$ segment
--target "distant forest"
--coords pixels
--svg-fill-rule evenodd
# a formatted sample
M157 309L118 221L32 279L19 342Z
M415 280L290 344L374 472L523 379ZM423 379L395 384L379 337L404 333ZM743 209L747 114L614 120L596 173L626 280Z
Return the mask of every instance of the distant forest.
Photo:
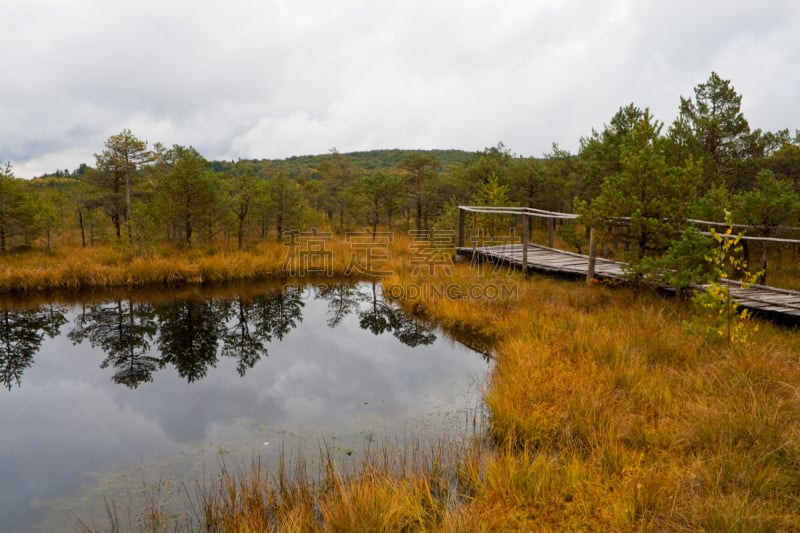
M574 155L555 146L540 157L521 157L510 152L501 142L476 153L457 150L378 150L342 154L334 148L324 155L291 157L283 160L209 161L192 146L149 144L127 129L109 138L90 164L29 180L15 178L11 161L0 168L0 254L33 247L123 245L141 249L170 242L181 247L218 246L245 248L265 239L280 239L286 230L317 228L338 232L383 228L396 231L454 228L458 204L513 205L581 214L581 221L599 229L602 239L623 247L627 256L635 259L664 253L691 218L716 221L729 219L744 226L748 234L775 237L800 221L800 134L786 130L771 132L751 128L741 110L741 98L730 83L714 73L695 88L692 96L679 98L677 118L667 125L653 117L648 109L632 104L621 107L600 130L589 130ZM563 239L580 250L584 243L584 232L568 225L561 228ZM610 223L625 217L626 224Z

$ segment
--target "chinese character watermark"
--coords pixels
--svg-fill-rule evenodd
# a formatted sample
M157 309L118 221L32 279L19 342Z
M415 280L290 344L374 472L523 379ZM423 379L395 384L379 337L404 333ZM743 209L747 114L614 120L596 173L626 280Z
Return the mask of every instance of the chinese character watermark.
M431 230L414 230L410 231L412 257L410 262L413 267L413 274L418 275L426 268L428 274L432 276L436 274L437 269L442 270L445 276L452 276L452 268L453 262L452 255L455 244L455 230L439 230L433 229Z
M476 235L469 236L472 244L473 248L495 248L499 255L506 256L513 255L514 247L521 242L521 238L517 237L514 228L510 228L508 235L488 235L482 230ZM501 270L504 266L499 262L492 262L488 263L480 258L480 254L473 254L470 261L470 267L476 269L479 277L485 275L489 266L491 266L491 272L495 273ZM505 268L510 276L513 270Z
M350 244L352 250L345 273L348 277L353 274L377 277L392 275L393 271L381 270L389 261L388 249L390 244L394 242L394 234L390 232L366 232L347 232L344 241Z
M315 227L309 231L291 230L284 232L284 246L288 249L282 265L282 272L291 276L304 277L308 274L325 274L329 277L333 277L333 252L325 249L326 243L334 235L330 232L319 232Z

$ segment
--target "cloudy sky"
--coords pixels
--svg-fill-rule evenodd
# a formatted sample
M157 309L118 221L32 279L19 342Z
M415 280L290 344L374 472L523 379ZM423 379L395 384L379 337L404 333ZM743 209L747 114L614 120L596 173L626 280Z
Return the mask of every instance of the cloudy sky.
M93 162L108 137L126 128L151 143L193 145L209 159L272 158L324 153L334 146L342 152L378 148L456 148L476 151L502 142L516 155L542 155L555 143L574 152L581 137L604 125L620 106L633 102L668 124L675 118L679 102L714 71L731 82L743 99L743 109L752 127L771 130L800 128L800 5L794 0L609 0L601 3L587 0L410 0L403 2L379 0L127 0L4 0L0 6L0 160L10 160L19 178Z

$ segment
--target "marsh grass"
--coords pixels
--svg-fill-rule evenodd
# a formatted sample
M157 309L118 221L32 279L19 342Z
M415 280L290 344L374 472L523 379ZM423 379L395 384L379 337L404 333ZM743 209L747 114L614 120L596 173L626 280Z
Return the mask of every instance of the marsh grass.
M653 294L582 285L535 276L523 281L521 275L517 302L475 302L467 300L400 302L403 306L432 321L473 330L495 340L495 363L485 400L490 417L489 434L495 445L491 459L483 462L481 473L465 472L472 481L470 511L485 517L484 506L497 510L489 515L510 518L503 525L531 522L538 529L766 531L800 529L799 447L800 423L800 363L797 332L764 322L747 345L732 347L686 331L683 324L692 318L692 310L685 302ZM501 460L505 463L504 486L485 482ZM481 283L507 283L506 277L486 276ZM406 277L393 283L425 283L431 281ZM532 499L539 502L533 511L529 503ZM514 483L520 477L532 485ZM512 468L516 461L526 468Z
M342 277L353 273L353 265L365 252L339 238L326 241L322 251L326 254L320 270L306 269L291 253L298 253L281 243L264 242L245 250L177 248L166 245L145 250L135 250L118 246L107 246L87 248L59 248L49 252L33 251L0 257L0 293L27 293L47 291L75 291L91 289L158 287L171 287L297 277L312 279L331 276ZM375 253L373 260L375 270L386 268L383 260L379 266L377 258L384 256L392 258L391 266L401 268L410 256L407 237L399 235L394 242Z

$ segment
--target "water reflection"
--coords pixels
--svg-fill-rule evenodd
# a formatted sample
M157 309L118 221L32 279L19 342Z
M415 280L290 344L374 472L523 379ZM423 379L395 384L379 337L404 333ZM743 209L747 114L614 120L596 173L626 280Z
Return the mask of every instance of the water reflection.
M61 328L67 321L64 308L56 305L48 305L36 310L0 310L0 381L9 391L14 385L21 386L23 372L32 365L35 356L40 349L45 336L53 338L59 334Z
M222 355L238 359L237 371L242 377L267 351L264 345L275 339L280 341L302 321L302 310L304 306L301 288L294 286L288 286L282 291L276 291L250 298L239 297L230 302L222 302L228 308L225 313L227 322L222 336L223 346Z
M481 395L472 384L487 368L480 358L451 343L436 342L435 332L382 299L379 285L329 284L324 285L201 290L193 289L173 298L121 293L84 303L42 306L26 310L0 310L0 377L6 390L0 390L0 530L19 531L45 517L58 498L80 493L96 479L98 492L86 496L86 502L102 502L109 489L96 474L128 467L151 482L163 475L189 481L202 472L203 465L192 455L199 449L237 448L247 458L254 446L268 457L279 449L264 442L314 448L318 435L335 436L338 445L356 448L365 433L404 435L408 428L435 433L462 423L464 406L475 406ZM124 475L115 494L128 490ZM130 486L142 486L139 477L128 479Z
M366 301L367 296L359 290L357 286L345 284L322 284L314 286L315 297L324 300L328 302L328 318L327 323L329 327L333 328L339 325L345 317L357 310L361 302Z
M436 339L435 334L427 327L380 299L378 294L376 285L373 281L371 288L372 294L371 304L369 308L359 313L359 324L362 329L367 329L375 335L380 335L388 331L396 338L404 344L412 347L432 344Z
M382 300L375 282L369 287L343 283L314 284L309 292L303 287L290 285L260 294L205 298L199 296L158 303L135 301L129 298L120 298L98 304L82 305L67 336L76 346L88 341L92 347L101 349L106 355L99 367L114 369L111 380L133 389L146 382L152 382L154 373L170 364L189 384L206 377L210 368L216 367L220 357L236 359L236 371L242 377L260 360L268 355L268 343L282 339L302 322L304 298L312 294L315 299L327 302L327 326L336 329L348 315L357 313L360 327L376 335L389 332L402 343L411 347L432 344L437 338L430 328ZM31 365L45 333L53 337L66 321L62 310L49 306L35 311L6 312L3 328L2 376L7 389L14 383L19 384L22 371Z
M88 340L92 346L101 348L106 355L100 366L102 369L112 366L115 370L111 380L135 389L141 382L152 381L152 373L161 366L161 359L149 355L152 342L158 332L154 306L148 304L136 303L130 300L118 300L94 306L82 306L68 337L76 345Z

